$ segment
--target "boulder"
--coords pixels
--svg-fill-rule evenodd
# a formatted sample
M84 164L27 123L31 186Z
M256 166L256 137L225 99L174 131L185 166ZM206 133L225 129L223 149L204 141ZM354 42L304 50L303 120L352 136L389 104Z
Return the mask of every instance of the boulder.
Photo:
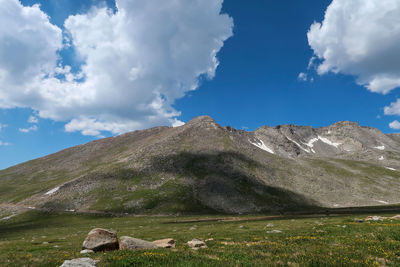
M205 242L198 239L194 239L192 240L187 242L188 246L191 248L196 250L202 248L207 248L207 246Z
M124 236L120 238L119 245L120 250L128 250L147 249L157 249L158 247L157 245L151 242L139 239L133 238L128 236Z
M59 267L96 267L96 261L93 260L89 258L79 258L77 259L67 260Z
M97 251L116 250L118 249L118 241L116 232L109 230L99 228L95 228L89 232L86 238L83 243L82 249L84 250L86 249L91 250L97 252Z
M392 217L389 219L396 220L400 220L400 215L397 215Z
M156 240L151 243L155 244L157 247L162 248L175 248L175 240L171 238L167 238L167 239Z

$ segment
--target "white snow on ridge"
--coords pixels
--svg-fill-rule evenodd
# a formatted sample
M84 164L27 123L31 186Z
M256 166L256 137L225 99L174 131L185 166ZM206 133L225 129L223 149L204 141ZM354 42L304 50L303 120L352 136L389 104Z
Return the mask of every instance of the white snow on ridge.
M304 144L312 148L313 146L314 148L314 143L320 139L318 138L313 138L307 143Z
M378 146L373 148L380 150L385 150L385 146Z
M14 214L10 215L6 217L0 219L1 220L7 220L17 215L18 214Z
M338 146L342 144L343 143L335 143L326 138L319 136L318 135L319 140L320 140L325 143L327 144L335 147L338 148Z
M256 142L258 143L254 143L249 140L251 139L247 140L253 145L263 150L269 152L267 153L275 154L275 152L271 149L266 146L265 145L262 140L257 140L256 138Z
M389 204L389 202L381 200L377 200L377 202L384 204Z
M382 156L378 159L381 161L383 161L385 159L384 156Z
M45 195L51 195L58 191L60 188L61 187L58 187L54 188L45 193Z
M313 146L314 148L314 143L318 141L319 140L331 146L335 146L333 147L338 148L339 145L342 145L342 143L335 143L324 137L318 136L317 138L313 138L307 143L305 144L308 146L312 148Z
M397 171L395 168L387 167L384 168L394 171Z
M306 149L304 148L298 143L287 136L285 136L287 139L295 144L300 148L306 152L309 153L311 153L310 149ZM316 151L312 150L313 153L316 153L314 152Z

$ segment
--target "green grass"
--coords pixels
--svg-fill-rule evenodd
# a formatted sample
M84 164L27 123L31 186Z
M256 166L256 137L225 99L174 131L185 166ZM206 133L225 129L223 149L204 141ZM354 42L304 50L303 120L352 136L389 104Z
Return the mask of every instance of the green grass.
M99 227L117 230L119 236L127 235L147 240L152 240L171 237L177 241L177 249L168 249L129 251L119 251L91 254L91 258L100 260L98 266L379 266L380 262L386 261L388 266L400 266L400 221L392 221L355 223L354 218L363 218L367 215L286 219L282 218L268 220L253 216L239 216L243 221L213 221L217 216L153 217L149 216L127 217L106 217L65 214L54 214L34 212L29 212L5 221L0 221L0 266L59 266L64 260L80 257L79 252L85 236L92 228ZM197 251L193 251L187 247L186 242L194 238L206 239L213 238L214 240L207 242L208 248ZM272 230L281 230L282 233L267 233ZM272 223L274 227L267 227ZM206 221L195 221L201 219Z

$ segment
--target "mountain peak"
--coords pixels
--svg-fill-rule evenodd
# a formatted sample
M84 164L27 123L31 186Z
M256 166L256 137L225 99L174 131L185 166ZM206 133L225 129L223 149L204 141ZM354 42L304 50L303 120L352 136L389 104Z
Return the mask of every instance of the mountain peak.
M341 121L337 122L333 124L332 125L332 126L345 127L360 127L360 126L357 122L349 121Z
M216 122L211 117L207 115L202 115L204 116L199 116L194 118L185 124L187 125L191 125L206 124L211 124L216 125Z

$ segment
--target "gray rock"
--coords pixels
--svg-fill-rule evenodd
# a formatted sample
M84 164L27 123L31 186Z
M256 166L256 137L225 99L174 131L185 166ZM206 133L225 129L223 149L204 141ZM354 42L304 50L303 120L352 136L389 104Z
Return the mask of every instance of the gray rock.
M127 236L123 236L120 238L119 245L120 250L128 250L147 249L156 249L159 247L155 244L154 244L151 242L139 239L134 238Z
M198 239L194 239L192 240L187 242L188 246L191 248L196 250L202 248L207 248L207 246L205 242Z
M96 267L96 261L93 260L89 258L78 258L76 259L68 260L64 261L64 263L59 267Z
M94 228L96 229L91 230L87 236L83 243L82 249L84 250L87 249L95 251L116 250L118 249L118 241L116 232L109 230L98 228Z
M175 240L171 238L167 238L167 239L156 240L152 242L154 244L161 248L175 248Z

